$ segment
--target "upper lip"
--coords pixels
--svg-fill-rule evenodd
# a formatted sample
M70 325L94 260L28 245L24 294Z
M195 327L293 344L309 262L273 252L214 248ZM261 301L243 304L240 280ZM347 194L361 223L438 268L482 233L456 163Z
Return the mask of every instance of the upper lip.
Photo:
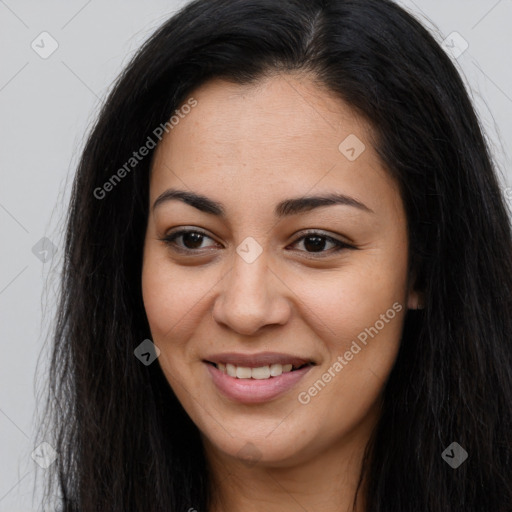
M260 367L275 364L291 364L295 367L301 366L305 364L314 363L311 359L304 358L289 354L270 352L264 352L253 354L236 353L232 352L228 353L224 353L214 354L205 358L205 361L217 364L221 363L252 368Z

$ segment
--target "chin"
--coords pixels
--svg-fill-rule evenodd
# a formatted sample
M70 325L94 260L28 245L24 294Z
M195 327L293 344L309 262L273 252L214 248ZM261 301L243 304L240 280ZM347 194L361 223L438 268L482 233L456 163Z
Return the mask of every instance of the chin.
M231 436L220 427L212 429L206 436L202 430L202 436L206 446L216 452L220 452L221 456L233 457L248 466L263 465L277 467L284 467L300 463L313 455L312 450L314 450L311 437L311 430L306 438L302 427L295 434L288 429L278 432L280 427L276 427L282 419L278 419L272 422L272 428L265 428L263 433L261 428L255 428L246 424L242 424L230 432Z

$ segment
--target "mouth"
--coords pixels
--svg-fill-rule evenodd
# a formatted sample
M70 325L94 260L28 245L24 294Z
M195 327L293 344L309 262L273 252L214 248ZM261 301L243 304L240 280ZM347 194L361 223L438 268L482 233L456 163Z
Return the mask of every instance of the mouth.
M250 355L234 353L225 353L207 357L203 360L215 387L222 395L236 402L247 404L255 404L267 402L277 398L293 388L317 363L314 361L290 355L273 353L263 353Z
M237 379L248 379L263 380L275 378L281 376L282 374L300 370L308 366L313 366L314 362L309 362L301 364L294 364L290 363L284 364L276 363L256 367L244 366L221 362L217 363L205 360L206 363L211 365L224 374Z

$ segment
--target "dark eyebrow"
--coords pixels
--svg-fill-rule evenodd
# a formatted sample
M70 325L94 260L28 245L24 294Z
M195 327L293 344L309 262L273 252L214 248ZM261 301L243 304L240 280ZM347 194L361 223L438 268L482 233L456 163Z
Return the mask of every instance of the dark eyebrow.
M277 217L283 217L297 214L307 212L319 207L334 205L342 205L351 206L370 213L375 213L370 208L352 197L336 193L317 196L308 196L288 199L281 202L277 205L274 212ZM222 217L225 217L225 209L222 204L197 193L174 189L168 189L159 196L155 201L152 208L154 212L156 207L167 201L174 200L180 200L189 205L203 212Z

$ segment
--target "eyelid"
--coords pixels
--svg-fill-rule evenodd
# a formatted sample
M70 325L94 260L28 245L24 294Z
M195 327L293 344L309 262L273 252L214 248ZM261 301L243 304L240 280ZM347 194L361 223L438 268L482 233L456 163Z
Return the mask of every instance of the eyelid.
M351 243L341 240L322 231L317 229L307 229L298 232L294 236L294 240L289 245L294 245L306 238L315 236L326 239L328 241L335 244L335 247L327 251L310 252L304 251L297 251L305 254L310 258L321 258L331 254L340 252L344 249L358 250L358 247ZM213 237L210 236L204 231L199 228L193 228L181 227L167 234L163 237L157 239L163 242L176 251L191 255L198 254L208 248L198 249L190 249L178 246L173 242L182 235L196 233L215 241Z
M183 247L177 246L173 241L183 235L191 233L196 233L201 235L214 241L214 238L209 235L204 231L199 228L180 227L173 231L168 233L162 237L160 237L157 239L163 242L174 250L184 253L191 254L196 253L200 253L198 252L206 249L188 249Z
M345 237L345 240L337 237L337 236L341 237L341 235L333 235L323 230L311 228L312 229L307 229L299 231L300 232L295 233L294 237L298 236L293 243L294 243L304 237L311 236L317 236L325 238L334 242L342 244L348 247L356 248L355 244L347 237Z
M298 251L298 252L303 254L305 258L312 260L317 260L326 259L343 251L350 250L356 250L359 248L351 243L346 242L328 234L320 230L312 229L309 230L301 231L291 244L292 245L297 244L307 238L316 236L334 244L334 247L328 250L316 252Z

